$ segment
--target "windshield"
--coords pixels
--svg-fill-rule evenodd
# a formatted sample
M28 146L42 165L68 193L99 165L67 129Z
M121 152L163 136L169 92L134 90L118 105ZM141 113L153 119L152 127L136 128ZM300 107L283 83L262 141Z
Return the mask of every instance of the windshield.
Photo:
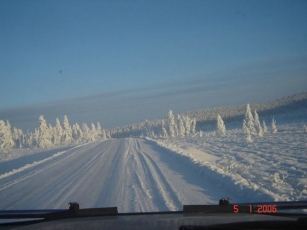
M78 202L81 208L117 207L119 212L145 212L182 210L183 205L202 204L217 204L220 198L230 198L231 203L286 201L298 201L307 199L307 32L307 1L241 1L203 0L185 1L177 0L119 1L18 0L8 1L0 1L0 190L0 210L67 209L69 202Z

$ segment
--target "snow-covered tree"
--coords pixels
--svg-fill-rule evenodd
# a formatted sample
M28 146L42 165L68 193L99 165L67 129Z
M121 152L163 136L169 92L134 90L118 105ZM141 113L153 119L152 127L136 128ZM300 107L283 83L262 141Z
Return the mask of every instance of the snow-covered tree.
M42 115L39 118L39 122L38 137L38 141L37 146L40 148L48 148L52 147L52 143L51 141L52 137L51 132L48 127L46 121Z
M168 132L169 130L168 134L169 132L169 137L175 137L176 133L175 135L175 120L174 116L172 112L172 111L171 109L168 113L167 122Z
M194 119L191 119L191 128L190 133L195 133L196 127L196 118L192 118Z
M14 127L13 129L13 133L12 136L15 144L13 145L18 147L21 148L22 148L23 142L23 137L24 137L23 133L21 129L18 129Z
M96 141L97 133L96 128L94 124L95 123L91 123L91 127L90 132L89 141L92 142Z
M267 133L268 131L265 121L263 120L262 124L263 123L262 127L263 125L263 133Z
M202 136L203 138L203 133L200 129L199 134L200 139Z
M274 119L273 117L271 125L271 129L272 133L277 133L276 121Z
M183 121L181 118L181 117L178 113L177 118L178 126L177 124L178 128L178 135L180 136L184 136L185 134L185 129Z
M188 135L190 134L191 126L191 119L187 116L182 116L182 118L185 128L185 134Z
M150 137L152 132L152 130L150 122L146 119L145 122L144 126L145 124L145 135L148 137Z
M166 128L165 129L165 124L164 120L162 120L161 129L161 136L164 138L168 138L168 134Z
M52 146L54 146L53 142L54 144L54 137L53 133L54 129L50 123L48 128L49 132L51 138L50 139Z
M107 138L106 132L105 129L102 129L101 134L102 132L101 137L102 135L102 140L106 140Z
M33 146L38 147L39 137L39 129L35 128L35 130L33 134Z
M5 153L9 153L12 147L13 148L14 146L14 141L12 136L11 127L9 121L7 121L6 125L5 122L3 120L0 120L0 149L4 151Z
M65 114L63 124L64 129L63 127L62 143L65 145L67 145L71 143L72 141L72 131L70 126L69 123L68 117Z
M90 129L87 124L83 123L82 125L83 141L84 143L88 143L90 140Z
M63 133L63 129L58 118L56 118L56 124L54 128L53 129L53 137L54 135L53 140L54 146L60 146L61 144L62 137Z
M226 131L226 129L223 121L220 115L218 113L217 116L217 124L216 128L217 126L217 130L216 132L217 136L224 136Z
M11 140L13 140L12 147L16 146L15 145L13 138L12 131L12 129L9 121L7 120L6 124L8 137L11 143Z
M253 117L250 107L249 103L248 105L247 103L245 117L246 125L249 130L251 134L256 134L256 131L254 125L254 121Z
M30 148L35 147L36 143L35 145L34 136L34 134L32 133L28 133L23 136L25 136L24 138L25 146L29 147Z
M246 121L247 120L243 119L242 131L245 133L248 133L249 131L246 125Z
M249 143L253 142L252 141L251 135L249 130L247 130L246 142Z
M254 122L255 128L257 133L260 137L263 136L263 132L259 119L259 117L256 110L254 110Z
M303 127L303 130L306 134L307 132L307 126L305 124Z
M78 144L82 142L82 132L80 127L78 123L75 123L72 127L72 138L73 136L74 143Z
M174 133L175 137L179 136L179 132L178 128L179 130L178 123L178 122L175 115L174 116L174 127L173 125L174 129Z
M96 138L97 140L101 140L102 138L102 130L101 126L99 122L97 122L96 127Z
M111 139L112 138L110 130L105 130L106 134L106 139Z

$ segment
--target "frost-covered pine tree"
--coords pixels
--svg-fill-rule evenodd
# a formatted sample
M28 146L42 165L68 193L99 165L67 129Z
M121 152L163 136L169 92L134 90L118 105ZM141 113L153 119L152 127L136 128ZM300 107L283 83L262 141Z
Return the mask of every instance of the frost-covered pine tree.
M72 127L72 135L74 143L78 144L82 142L82 132L80 127L78 123L75 123Z
M106 134L106 139L111 139L112 137L110 130L105 130Z
M21 130L22 134L20 140L21 138L21 145L22 147L26 147L26 134L22 132L24 131Z
M19 140L19 136L17 128L13 127L15 128L13 128L12 137L14 141L14 146L16 146L20 148L21 148L21 142Z
M248 105L247 103L245 117L246 125L249 130L251 134L256 134L256 131L254 125L254 121L253 117L250 107L249 103Z
M182 116L182 118L185 128L185 135L189 135L190 134L191 126L191 119L187 116Z
M167 120L167 125L169 133L169 137L175 137L176 133L175 135L175 120L174 116L171 109L170 111L169 109Z
M245 133L248 133L249 131L246 125L246 121L247 120L243 119L242 131Z
M12 134L12 131L11 126L8 120L7 121L6 127L7 126L8 141L9 147L10 145L12 149L15 145Z
M39 131L36 127L35 130L33 134L33 143L35 147L38 147L39 137Z
M18 129L14 127L13 129L13 133L12 136L15 144L13 145L18 147L21 148L22 148L23 137L23 133L21 129Z
M257 133L260 137L263 136L263 132L259 119L259 117L256 110L254 110L254 122L255 128Z
M40 148L51 148L52 146L52 141L51 143L52 136L51 129L50 131L47 125L46 121L42 115L39 118L39 122L38 137L38 141L37 146Z
M180 115L178 113L177 117L178 127L178 135L180 136L184 136L185 134L185 129L183 121Z
M249 143L253 142L252 141L251 135L249 130L247 130L246 142Z
M91 143L92 142L96 141L97 137L97 132L96 127L94 123L91 123L91 131L90 129L91 136L90 134L91 138L90 136L91 139Z
M191 119L191 129L190 133L195 133L196 129L196 118L192 118L194 119Z
M174 123L175 121L174 125L174 129L175 137L179 136L179 129L178 124L179 126L179 121L178 121L176 116L175 115L174 113Z
M145 124L145 135L148 137L152 136L151 135L152 130L151 129L151 124L150 123L146 118L145 122L144 126Z
M273 117L271 125L271 129L272 133L277 133L276 121L274 119Z
M62 143L65 145L67 145L71 143L72 141L72 133L71 126L69 124L68 118L65 114L63 124L63 128Z
M97 141L96 140L97 134L95 125L93 124L95 123L91 123L90 135L89 140L91 142Z
M102 135L102 140L106 140L107 138L106 132L105 129L102 129L101 134L102 132L101 137Z
M35 146L34 137L33 133L26 133L24 138L25 140L25 145L29 148L31 148Z
M161 137L166 138L168 138L168 134L166 128L165 127L165 123L163 118L161 125L161 135L160 133Z
M96 136L97 134L96 138L97 140L101 140L102 138L102 130L101 126L99 122L97 122L96 129Z
M20 144L19 148L20 146L20 148L24 147L25 143L25 135L21 129L18 129Z
M81 142L85 143L88 143L90 140L90 129L87 124L83 123L82 125L83 141Z
M217 127L216 125L217 129L216 132L217 136L224 136L226 131L226 129L223 121L220 115L218 113L217 115Z
M3 120L0 120L0 149L3 150L4 153L9 153L12 147L13 148L14 146L14 141L12 136L11 127L9 121L7 121L6 125L5 122Z
M54 146L61 146L62 143L61 142L63 133L63 129L58 118L56 118L56 124L54 128L53 129L53 133L54 137L53 138L54 142Z
M264 134L268 132L268 131L265 121L263 119L263 126L262 124L263 128L263 132Z
M53 144L54 142L53 128L51 124L50 123L48 128L50 135L51 139L50 140L53 147L55 145Z

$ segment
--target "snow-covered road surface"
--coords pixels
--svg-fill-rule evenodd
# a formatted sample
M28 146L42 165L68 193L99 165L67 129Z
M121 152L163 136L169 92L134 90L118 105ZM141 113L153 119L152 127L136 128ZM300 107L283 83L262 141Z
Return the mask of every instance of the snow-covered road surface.
M203 176L187 167L182 163L174 158L170 151L147 140L131 138L113 139L77 147L24 168L5 176L0 179L0 209L36 209L67 208L70 201L75 201L80 203L81 208L106 207L117 206L120 213L121 212L181 210L183 204L216 204L222 196L229 196L235 198L236 194L230 194L217 188L213 183L205 180Z

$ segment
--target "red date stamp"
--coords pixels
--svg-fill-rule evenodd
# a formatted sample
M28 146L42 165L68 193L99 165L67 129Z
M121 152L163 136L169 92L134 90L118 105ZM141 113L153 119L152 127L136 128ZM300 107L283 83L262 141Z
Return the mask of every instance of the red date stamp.
M277 208L276 205L267 205L263 204L265 205L258 205L255 207L252 205L248 205L249 209L249 214L250 213L275 213L277 212ZM244 213L248 212L246 209L246 206L244 206L244 210L242 206L241 207L238 205L233 205L233 212L236 213L244 212ZM240 210L242 207L243 211L240 211Z
M276 205L258 205L257 212L260 213L276 213L277 211L277 209Z

